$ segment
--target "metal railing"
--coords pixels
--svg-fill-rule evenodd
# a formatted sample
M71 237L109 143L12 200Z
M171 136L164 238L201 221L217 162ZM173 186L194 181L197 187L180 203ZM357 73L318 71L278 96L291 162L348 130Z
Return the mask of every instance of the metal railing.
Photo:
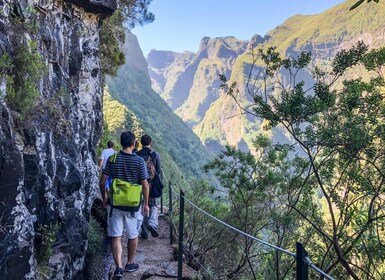
M308 280L309 267L326 279L333 280L335 279L320 269L308 258L307 253L302 243L298 242L296 244L296 253L294 253L269 243L244 232L224 222L203 210L185 197L183 190L180 190L179 194L174 190L171 182L166 178L165 178L168 182L168 199L169 205L168 214L170 217L170 221L173 214L173 192L179 199L179 214L178 237L178 280L182 279L183 249L185 249L183 245L184 227L185 206L185 202L189 203L193 207L209 218L236 232L261 244L295 258L296 262L296 280ZM174 240L174 232L172 227L170 224L170 244L173 244ZM161 210L163 214L163 195L161 201ZM201 265L205 270L205 268Z

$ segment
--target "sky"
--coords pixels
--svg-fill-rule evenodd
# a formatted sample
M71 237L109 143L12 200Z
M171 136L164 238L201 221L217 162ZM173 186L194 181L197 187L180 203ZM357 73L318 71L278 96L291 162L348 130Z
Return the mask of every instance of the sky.
M241 40L250 40L254 34L258 34L262 36L283 22L288 18L297 14L302 14L307 15L320 13L346 0L153 0L148 8L155 16L155 21L149 24L142 26L135 27L132 31L137 37L142 50L146 58L151 49L181 52L186 50L190 51L197 52L202 38L206 36L213 38L216 37L233 36ZM356 1L354 0L347 0L352 2L352 6Z

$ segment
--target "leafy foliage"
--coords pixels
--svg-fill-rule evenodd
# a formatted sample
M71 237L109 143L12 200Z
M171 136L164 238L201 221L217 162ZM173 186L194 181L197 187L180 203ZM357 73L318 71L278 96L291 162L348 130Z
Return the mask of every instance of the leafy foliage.
M383 230L385 223L384 207L385 157L385 139L384 135L385 103L383 89L385 85L382 72L384 49L375 50L368 52L365 45L359 43L349 50L340 52L333 61L333 71L328 75L316 67L313 72L315 82L313 86L307 88L305 83L295 78L310 64L310 56L306 53L301 53L297 59L281 58L274 48L259 52L259 58L265 63L266 67L249 76L247 91L254 101L243 109L250 114L265 119L268 123L266 130L280 125L292 137L294 147L302 156L297 158L302 168L292 168L287 181L273 187L287 197L287 206L299 215L298 230L304 240L309 240L307 249L322 269L338 278L351 277L355 279L381 279L385 277L383 269L377 269L384 266L384 237ZM334 87L345 71L363 64L373 77L365 81L361 78L344 80L341 87ZM236 99L237 83L223 86L228 89L228 94ZM289 82L282 80L282 71L289 72L290 77ZM310 231L314 233L309 236L303 234ZM241 165L236 169L243 169L245 165Z
M89 224L88 232L88 236L87 238L88 242L87 251L87 255L91 256L97 253L101 253L104 248L104 244L105 234L99 223L91 216Z
M125 37L124 33L125 29L123 25L125 20L125 19L121 11L117 10L110 18L104 20L100 33L101 43L100 41L101 57L102 73L112 75L116 75L117 70L119 66L123 65L125 61L125 56L120 49L120 45L124 44Z
M100 34L101 42L100 41L101 55L102 73L109 75L116 75L118 67L124 64L125 60L125 56L120 47L125 43L125 33L127 28L134 28L137 24L142 25L152 22L155 18L153 14L147 10L152 0L119 0L119 9L109 18L104 20Z
M115 144L115 149L119 149L120 141L120 136L121 132L128 130L133 132L138 138L145 133L141 126L140 122L134 114L125 106L121 104L117 101L111 97L107 87L105 87L103 97L103 112L104 126L102 136L97 151L97 157L101 154L102 150L106 148L109 140L113 140Z
M39 52L37 43L33 41L38 25L32 9L29 5L24 11L19 4L15 4L14 8L11 12L10 24L8 27L11 33L16 32L22 36L10 37L10 43L12 46L12 52L8 53L4 52L0 57L0 74L4 79L6 86L5 99L12 109L20 113L22 118L28 115L37 104L40 95L38 83L46 71L46 67Z
M53 251L53 245L56 240L57 236L60 226L58 223L51 224L39 225L36 232L35 246L36 250L37 269L40 275L47 278L49 271L49 260L52 255Z

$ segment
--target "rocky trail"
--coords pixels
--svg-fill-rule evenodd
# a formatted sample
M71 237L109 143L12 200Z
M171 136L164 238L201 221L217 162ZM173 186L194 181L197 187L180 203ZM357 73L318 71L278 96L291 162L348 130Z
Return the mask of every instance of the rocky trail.
M161 215L159 218L159 225L157 229L160 237L154 238L149 234L148 239L139 238L139 242L134 261L139 264L139 269L136 271L131 273L125 272L123 279L126 280L141 280L148 279L152 280L169 279L177 279L178 264L177 261L176 245L170 245L169 229L169 225L166 217ZM188 275L193 275L194 271L189 267L183 264L183 279L193 279ZM123 237L123 255L122 259L124 265L127 261L127 248L125 245L127 241L126 237ZM112 263L109 273L109 279L113 279L113 273L115 269L115 264Z

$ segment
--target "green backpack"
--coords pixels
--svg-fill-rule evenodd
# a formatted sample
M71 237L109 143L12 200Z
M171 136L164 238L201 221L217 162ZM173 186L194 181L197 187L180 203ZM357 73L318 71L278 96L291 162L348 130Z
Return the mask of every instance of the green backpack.
M111 169L112 184L109 189L108 198L109 196L111 206L121 210L133 212L137 212L140 208L141 203L142 199L142 186L138 184L134 184L118 178L113 178L113 173L114 167L113 163L115 163L116 159L117 153L109 158L110 163L112 164Z

